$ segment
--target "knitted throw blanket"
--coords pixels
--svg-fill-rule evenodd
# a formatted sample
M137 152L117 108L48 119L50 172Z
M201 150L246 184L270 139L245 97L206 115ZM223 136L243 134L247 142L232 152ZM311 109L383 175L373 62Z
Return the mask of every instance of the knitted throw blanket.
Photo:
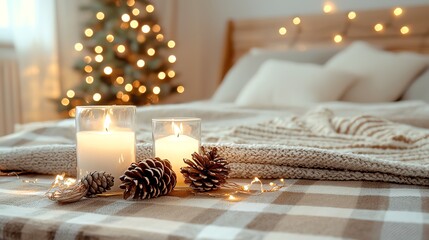
M299 178L329 180L360 180L381 181L421 185L429 185L429 130L394 123L383 119L370 116L358 116L350 118L335 117L331 111L325 109L311 112L301 117L279 118L253 125L242 125L220 132L212 132L203 138L205 147L219 147L219 153L229 160L232 170L231 177L238 177L251 178L257 176L263 178ZM65 172L71 175L75 174L76 164L75 145L52 145L44 146L14 148L3 152L0 156L0 170L19 170L50 174ZM151 144L137 144L137 161L152 155Z

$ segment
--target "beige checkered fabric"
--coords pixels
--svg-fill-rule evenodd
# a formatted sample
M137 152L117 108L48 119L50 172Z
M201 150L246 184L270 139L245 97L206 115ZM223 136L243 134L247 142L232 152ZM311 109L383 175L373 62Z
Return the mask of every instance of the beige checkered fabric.
M427 184L429 172L425 156L429 154L427 130L410 129L413 134L409 135L407 126L394 136L412 136L408 138L397 137L393 145L388 142L393 139L385 138L381 131L379 136L386 141L384 146L403 147L406 151L390 149L388 155L384 148L350 144L356 136L349 138L350 129L344 128L347 119L328 122L333 128L306 128L311 131L326 133L323 141L319 135L307 135L301 131L293 132L300 124L287 125L286 118L280 118L251 125L243 123L243 111L240 116L234 116L234 127L223 132L203 129L204 140L214 140L220 142L220 152L228 157L236 175L244 174L248 177L263 173L270 177L287 176L286 187L280 191L254 196L243 195L233 202L220 198L197 195L187 191L175 191L170 195L143 201L126 201L118 197L84 199L76 203L61 205L47 199L44 195L53 180L53 176L39 175L22 176L19 180L15 176L0 177L0 239L337 239L429 239L429 189L425 186L365 181L326 181L327 179L346 180L388 180L395 183ZM26 165L41 173L49 167L73 172L76 166L74 150L74 127L64 122L57 122L47 125L42 125L0 138L0 169L19 169ZM138 131L138 158L150 156L150 124L143 124ZM371 143L361 132L360 117L349 123L357 128L354 132L360 143ZM326 161L317 161L308 155L312 150L319 156L328 157ZM270 135L274 130L286 134L280 139L275 139ZM21 180L38 178L38 183L29 184ZM218 116L223 119L232 116L237 110ZM182 114L194 117L195 107ZM239 183L249 183L249 179L234 179ZM314 178L320 180L300 180L295 178ZM259 143L259 148L251 147L254 141ZM294 154L275 155L283 151ZM223 125L213 120L212 126ZM144 114L150 118L163 116ZM388 123L386 128L398 129ZM164 114L172 116L169 108Z
M0 177L0 239L197 239L334 239L338 238L359 239L427 239L429 235L429 189L412 186L376 182L340 181L286 180L286 187L277 192L265 193L257 196L239 195L237 201L231 202L226 199L195 195L188 191L175 191L170 195L143 201L123 201L120 196L85 199L75 203L61 205L47 199L44 195L54 177L40 176L12 177ZM38 178L38 182L33 184L25 183L21 180ZM232 179L232 181L243 183L248 181Z

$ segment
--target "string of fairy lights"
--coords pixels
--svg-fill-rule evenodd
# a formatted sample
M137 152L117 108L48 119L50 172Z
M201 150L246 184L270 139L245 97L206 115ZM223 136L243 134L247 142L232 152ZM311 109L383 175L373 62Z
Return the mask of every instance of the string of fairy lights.
M156 34L156 41L163 42L165 37L161 32L161 26L158 24L150 25L142 23L133 18L139 16L144 11L148 14L154 13L155 7L151 4L146 5L143 9L139 9L134 0L127 0L127 5L132 9L130 14L124 13L119 17L122 21L120 25L121 29L131 28L136 30L140 28L141 33L136 35L138 43L143 43L146 39L146 34ZM122 90L116 92L116 96L117 100L121 101L125 104L130 101L130 93L133 91L138 91L138 93L143 94L149 91L155 95L161 94L162 88L157 85L149 87L136 80L131 82L127 82L124 76L118 76L112 79L114 84L122 87ZM85 55L83 59L86 65L82 69L86 73L85 80L87 85L93 84L95 79L93 75L94 69L91 63L103 64L107 56L103 54L107 51L103 46L97 45ZM125 44L115 42L115 33L108 33L105 37L105 41L111 45L118 56L126 56L130 50ZM62 106L68 106L76 95L76 92L72 89L67 89L65 97L61 99ZM160 81L168 78L175 78L176 72L170 68L166 70L158 72L157 77ZM100 69L105 76L116 76L115 71L115 66L111 66L107 64ZM91 99L86 99L86 104L96 103L102 100L103 96L101 92L94 92ZM138 58L134 60L134 66L140 69L144 69L147 64L144 58ZM96 30L89 27L83 30L84 36L88 39L94 37ZM152 57L159 53L155 48L151 47L146 50L147 56ZM102 11L95 13L95 18L99 21L103 21L107 15ZM78 52L83 52L85 47L83 43L77 42L73 48ZM170 64L175 63L177 59L175 55L171 53L167 59ZM179 95L185 91L184 86L178 85L175 90ZM175 41L171 40L167 42L168 49L173 49L176 45ZM75 108L68 111L70 117L75 117ZM159 98L154 98L153 102L157 102Z
M347 21L344 28L341 32L337 33L331 38L334 43L341 43L347 37L350 26L351 26L351 22L355 20L359 15L354 11L349 11L347 14ZM393 18L392 18L386 22L378 22L373 25L373 31L380 33L386 29L394 27L393 24L394 18L398 17L402 15L404 11L401 7L397 7L393 9L392 14ZM295 17L291 20L296 29L295 30L294 39L292 40L292 44L295 42L302 30L300 26L301 22L301 17ZM406 25L401 25L403 26L396 27L400 34L405 35L410 33L411 31L410 27ZM334 12L335 6L330 3L326 3L323 7L323 12L327 14ZM286 35L288 31L287 28L282 26L278 29L279 35Z

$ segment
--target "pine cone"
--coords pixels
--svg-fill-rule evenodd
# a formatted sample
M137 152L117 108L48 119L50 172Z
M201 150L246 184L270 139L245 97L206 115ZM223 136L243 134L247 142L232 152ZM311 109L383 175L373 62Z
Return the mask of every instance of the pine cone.
M226 178L228 177L230 169L226 160L217 154L217 148L214 147L212 150L206 153L202 147L203 154L193 153L192 156L193 161L188 159L184 159L184 161L188 166L181 168L181 172L185 178L185 182L193 189L201 192L215 190L220 188L222 184L226 183Z
M88 189L88 190L85 196L88 197L93 197L97 194L100 194L107 191L111 189L111 188L114 184L114 178L111 174L104 172L99 172L95 171L87 175L81 179L81 181Z
M120 178L122 182L120 188L125 190L123 195L124 199L146 199L153 198L170 193L176 185L177 180L175 172L174 172L170 163L167 159L162 160L159 158L149 158L136 163L132 163L128 169Z

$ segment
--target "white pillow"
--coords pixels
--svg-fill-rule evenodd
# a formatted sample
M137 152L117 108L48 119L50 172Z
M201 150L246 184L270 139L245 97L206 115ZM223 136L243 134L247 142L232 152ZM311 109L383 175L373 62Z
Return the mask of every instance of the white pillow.
M299 63L276 60L268 60L263 64L237 97L236 104L241 106L262 107L304 106L319 102L338 100L349 86L355 81L356 76L352 74L325 68L321 65L305 63Z
M428 63L428 58L421 55L409 52L397 53L392 53L377 49L363 42L355 42L333 57L324 65L328 68L346 71L360 76L360 79L346 92L342 100L354 102L380 102L393 101L398 100L409 84L414 78Z
M306 62L322 64L341 50L338 48L313 48L315 49L301 50L295 50L293 49L284 51L264 50L256 50L256 54L254 50L240 58L228 72L220 85L212 97L212 101L219 102L234 102L241 90L256 72L263 62L269 59L287 60L297 62Z
M413 82L408 88L405 92L403 98L402 96L402 100L422 100L428 102L429 102L429 68L426 68Z

